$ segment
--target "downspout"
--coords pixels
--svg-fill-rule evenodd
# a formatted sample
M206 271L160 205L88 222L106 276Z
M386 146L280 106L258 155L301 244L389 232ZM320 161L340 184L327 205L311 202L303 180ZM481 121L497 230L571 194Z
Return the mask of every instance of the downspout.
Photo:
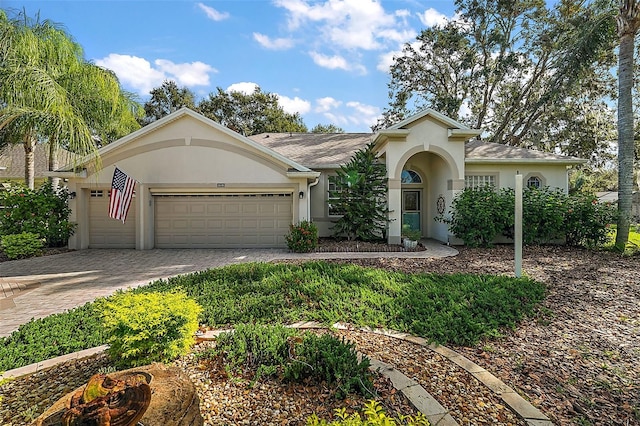
M308 221L311 222L311 204L310 200L311 188L319 183L319 177L316 177L314 182L311 183L307 185L307 199L306 201L307 205Z

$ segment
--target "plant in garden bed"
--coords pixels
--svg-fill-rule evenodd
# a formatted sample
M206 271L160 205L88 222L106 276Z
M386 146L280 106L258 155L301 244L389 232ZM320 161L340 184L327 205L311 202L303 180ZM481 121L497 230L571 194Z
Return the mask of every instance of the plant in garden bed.
M363 411L364 419L359 413L347 414L345 408L335 409L337 420L330 422L319 419L317 415L313 415L307 419L307 426L394 426L398 425L417 426L429 426L430 424L422 412L415 416L402 417L395 419L388 417L381 406L377 401L371 400L365 404Z
M316 226L314 223L307 221L303 221L296 225L290 225L290 232L285 237L288 248L293 252L300 253L310 252L316 248L318 244L318 231Z
M5 192L0 192L0 205L5 206L0 215L0 235L15 234L26 232L34 233L45 239L47 247L59 247L65 245L69 237L73 234L76 225L69 222L70 210L68 206L68 192L66 188L54 190L50 183L46 183L36 190L19 187L12 188Z
M107 299L102 299L99 303L103 325L108 336L109 347L108 352L117 365L124 367L131 367L143 365L153 362L168 362L186 353L195 342L194 335L199 326L198 319L201 309L197 303L181 292L151 293L119 292Z
M18 234L0 236L0 247L7 257L7 258L11 260L31 257L41 255L44 243L42 238L37 234L26 232Z
M366 395L371 394L373 387L369 370L369 360L365 357L359 360L353 343L338 339L334 336L327 334L319 336L309 332L301 334L296 330L288 329L281 325L269 326L240 324L235 327L233 332L223 333L218 337L215 348L203 352L198 356L203 360L213 360L214 369L224 365L229 366L231 373L240 373L251 376L252 382L264 376L276 376L294 382L323 382L335 389L334 394L339 400L351 393Z

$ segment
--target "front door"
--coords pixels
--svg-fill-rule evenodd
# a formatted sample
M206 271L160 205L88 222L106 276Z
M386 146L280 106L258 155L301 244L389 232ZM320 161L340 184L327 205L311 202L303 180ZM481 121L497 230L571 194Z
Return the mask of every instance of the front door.
M402 225L408 224L412 230L421 230L421 190L406 189L402 191Z

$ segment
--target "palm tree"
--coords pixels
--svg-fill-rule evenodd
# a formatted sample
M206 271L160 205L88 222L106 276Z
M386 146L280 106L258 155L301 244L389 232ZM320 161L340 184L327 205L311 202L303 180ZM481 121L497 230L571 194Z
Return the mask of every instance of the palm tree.
M634 129L632 91L634 75L634 39L640 25L640 2L636 0L619 0L619 12L616 18L619 40L620 40L618 74L618 189L618 205L619 215L615 245L619 250L623 251L628 240L632 207L634 149Z
M29 18L22 12L12 21L0 10L0 108L0 131L10 134L13 138L1 138L5 140L19 138L25 149L25 184L32 189L34 185L34 165L33 154L36 144L48 140L52 154L60 145L80 157L96 153L96 140L116 130L125 133L138 127L135 121L135 108L130 108L129 98L121 91L115 74L84 60L82 49L64 30L50 21ZM50 166L55 167L56 155L52 155Z

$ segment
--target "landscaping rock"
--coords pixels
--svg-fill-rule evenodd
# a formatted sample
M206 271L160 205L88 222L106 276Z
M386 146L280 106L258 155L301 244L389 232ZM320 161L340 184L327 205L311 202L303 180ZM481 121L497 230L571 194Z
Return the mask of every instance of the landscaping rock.
M147 426L157 425L170 426L203 426L203 421L199 407L199 398L195 387L186 374L176 367L155 363L154 364L109 374L113 379L119 379L134 372L146 373L151 376L150 386L152 395L149 406L139 422ZM35 420L34 426L49 426L60 425L61 412L65 411L69 406L71 399L83 386L74 391L69 393L54 404Z

